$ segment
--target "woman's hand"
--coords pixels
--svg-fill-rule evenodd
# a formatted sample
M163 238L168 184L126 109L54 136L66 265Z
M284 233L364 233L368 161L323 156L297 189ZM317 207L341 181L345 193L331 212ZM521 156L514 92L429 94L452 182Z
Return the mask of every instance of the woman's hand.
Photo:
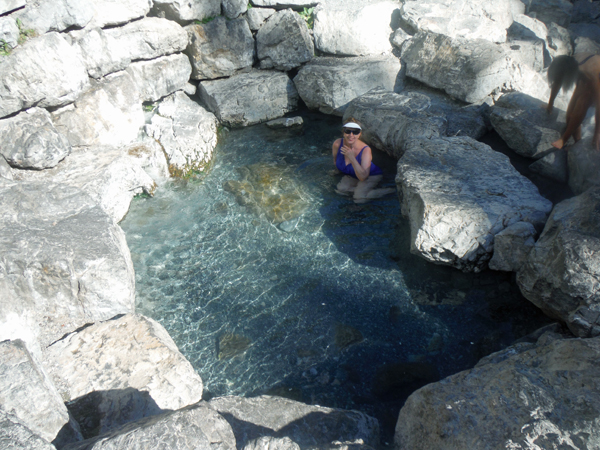
M341 153L351 161L356 159L354 153L351 148L346 146L347 145L343 145L341 148Z

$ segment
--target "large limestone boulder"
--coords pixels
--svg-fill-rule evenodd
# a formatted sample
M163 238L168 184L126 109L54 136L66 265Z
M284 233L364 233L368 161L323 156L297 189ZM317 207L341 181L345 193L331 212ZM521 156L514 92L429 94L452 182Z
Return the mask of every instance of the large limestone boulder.
M0 409L0 445L4 448L12 450L56 450L56 447L40 436L33 432L17 417Z
M73 101L90 86L86 70L75 47L71 46L60 34L53 32L44 35L38 38L29 40L17 48L7 56L0 58L0 118L33 106L46 107L52 107L64 105Z
M94 28L69 33L79 47L88 72L91 77L97 78L127 68L132 61L148 60L182 51L187 47L188 37L184 29L175 22L169 20L156 18L145 18L120 27L105 29Z
M379 441L379 425L377 420L361 412L356 411L335 409L305 404L280 397L263 396L248 398L230 396L211 399L209 403L210 407L217 411L227 419L238 439L242 445L262 436L267 435L279 438L287 437L304 449L313 448L326 448L335 441L353 441L362 440L363 443L375 447Z
M0 403L2 409L16 416L33 432L50 442L54 440L63 427L69 428L69 415L63 400L60 396L37 358L30 353L23 341L17 340L0 342ZM81 440L78 429L71 432Z
M196 20L200 21L221 15L221 0L209 0L188 2L177 0L153 0L152 15L163 17L177 22L185 26L192 21Z
M158 107L157 114L152 117L150 124L146 125L146 133L159 142L167 155L170 173L175 176L183 176L195 172L203 172L210 162L217 143L217 120L214 114L209 112L192 100L184 92L179 91L163 100Z
M102 28L115 26L124 24L143 17L147 15L152 5L152 1L148 0L93 0L92 4L95 10L94 16L87 27L95 27Z
M188 57L183 54L174 54L151 60L132 63L126 70L139 89L141 100L145 102L154 102L175 92L186 88L192 71L192 68Z
M377 87L381 87L389 91L393 91L401 68L400 60L393 56L368 56L347 58L319 57L314 59L302 67L293 81L301 98L310 109L317 109L326 114L342 115L350 101Z
M545 154L533 163L529 165L529 169L533 172L537 173L563 184L567 184L568 180L568 165L567 152L561 149L556 149L553 147L549 152Z
M223 13L228 19L235 19L246 12L248 9L249 2L245 0L222 0L221 4Z
M600 339L569 339L548 331L536 343L522 342L481 360L475 367L419 389L409 397L399 414L394 440L397 450L440 449L449 450L518 449L585 448L600 439L598 424L600 417L600 383L597 374L600 369Z
M258 31L256 36L257 56L260 62L260 69L273 69L288 71L310 61L314 55L314 44L306 23L298 14L290 9L286 9L278 12L269 17L266 22Z
M546 103L530 96L519 92L513 92L502 95L492 108L490 116L490 121L494 129L510 148L520 155L534 159L538 159L553 148L550 144L560 137L566 124L566 117L564 111L554 108L552 113L548 114L545 108Z
M506 156L469 137L448 137L433 139L416 139L408 143L404 154L398 162L397 182L402 208L402 214L409 219L411 234L411 251L432 262L449 265L465 271L478 271L486 267L493 251L495 235L510 225L521 221L542 227L552 207L551 203L540 195L535 185L516 171Z
M139 420L97 437L63 447L64 450L107 450L111 449L132 450L143 448L151 448L186 450L236 450L236 440L231 428L224 418L203 403L199 403L188 407Z
M9 164L6 161L3 156L0 156L0 177L4 179L11 180L13 180L13 171Z
M314 34L315 48L321 52L334 55L359 56L391 52L390 36L393 31L392 26L394 13L399 7L398 3L389 1L379 2L362 2L357 0L352 2L327 2L319 3L314 12Z
M147 392L160 409L176 410L201 400L203 387L202 381L191 365L183 356L167 332L158 322L143 316L128 314L121 317L103 322L96 323L81 330L76 331L53 343L45 352L45 365L59 391L64 399L73 400L95 391L103 391L132 388Z
M380 88L376 88L350 102L344 114L345 119L353 117L362 122L364 126L364 139L371 145L397 158L401 157L409 140L417 138L431 138L448 135L459 135L479 138L488 131L484 119L487 105L465 105L431 90L407 88L399 94Z
M568 159L568 180L569 186L575 194L580 194L592 187L600 185L600 152L596 151L592 143L592 134L584 135L583 139L568 147L567 157Z
M22 29L34 30L37 35L42 35L50 31L55 31L60 32L70 28L83 28L91 21L95 13L93 2L87 1L51 0L37 0L28 2L25 8L15 13L13 16L21 21L21 25Z
M241 70L251 68L254 61L255 43L247 22L242 19L228 20L224 17L218 17L208 23L204 24L191 24L185 28L189 36L189 43L186 49L186 53L189 57L192 65L192 78L199 80L220 78L230 76Z
M600 206L600 188L595 187L576 197L564 201L556 205L540 237L526 262L517 275L517 281L523 295L547 314L566 322L573 333L582 337L600 335L600 262L596 256L600 248L600 227L598 219L598 210Z
M13 11L26 5L26 1L24 0L0 0L0 14L2 14Z
M534 226L528 222L517 222L507 227L494 236L494 250L493 255L489 263L489 268L493 270L503 271L516 272L520 269L527 259L529 253L533 248L537 234Z
M252 8L248 9L245 15L245 18L249 26L252 31L256 31L263 25L266 20L276 12L276 10L272 8Z
M53 122L58 131L65 136L73 147L88 147L96 145L103 145L118 146L127 144L137 139L140 127L144 125L145 120L143 115L141 95L136 82L128 72L120 72L106 76L101 82L96 82L91 89L79 97L74 103L58 109L52 113Z
M513 21L510 0L503 0L491 2L482 2L478 0L459 0L455 1L441 0L426 0L412 1L404 1L400 10L400 14L405 26L415 33L420 30L429 31L455 38L476 39L483 39L498 43L506 42L506 31Z
M304 7L308 8L316 6L319 2L316 0L253 0L252 2L255 6L264 7L269 7L278 9L282 9L294 7Z
M251 71L253 72L239 74L223 80L204 81L199 84L198 95L209 111L213 112L222 123L232 126L245 126L267 121L284 115L296 109L298 101L298 94L291 79L284 73L277 71ZM234 91L236 95L230 95Z
M30 351L37 355L45 347L68 332L89 323L107 319L116 315L133 311L135 290L133 266L124 233L104 211L87 195L77 188L59 184L20 181L0 183L0 262L0 340L19 338L26 342Z
M3 41L3 45L11 49L15 48L18 44L19 37L20 33L16 20L9 16L10 17L0 17L0 41Z
M0 119L0 140L1 144L0 153L14 167L24 169L34 169L39 170L54 167L70 153L71 147L65 137L57 131L52 122L50 115L44 108L32 108L15 116L5 119Z

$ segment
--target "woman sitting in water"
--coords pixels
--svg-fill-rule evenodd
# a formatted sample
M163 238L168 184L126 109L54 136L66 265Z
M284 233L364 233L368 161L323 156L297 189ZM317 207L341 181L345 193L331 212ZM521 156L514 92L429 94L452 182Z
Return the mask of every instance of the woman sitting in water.
M372 163L372 155L370 147L360 140L362 128L357 119L351 118L343 126L343 137L338 139L333 143L332 152L334 163L339 171L345 175L337 186L337 192L346 195L352 193L355 201L361 202L395 192L394 188L380 189L374 189L383 177L381 169Z

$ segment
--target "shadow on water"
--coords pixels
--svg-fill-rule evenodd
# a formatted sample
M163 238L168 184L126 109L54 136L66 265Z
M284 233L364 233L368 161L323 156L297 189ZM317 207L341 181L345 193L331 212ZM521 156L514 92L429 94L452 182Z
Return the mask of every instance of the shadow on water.
M216 153L213 170L200 182L166 182L152 199L136 199L123 223L136 271L137 311L159 320L204 380L208 396L276 394L326 406L363 410L381 420L383 441L391 442L398 411L408 395L420 386L473 366L480 358L549 322L522 297L510 275L499 273L464 274L448 267L435 266L410 253L408 225L401 215L397 197L393 195L360 205L334 192L338 178L332 175L331 145L341 130L339 118L304 112L304 132L270 130L262 125L224 133ZM248 191L258 191L265 205L286 208L269 197L270 183L298 190L291 198L305 209L287 233L271 222ZM376 152L376 162L385 170L383 185L394 186L395 162Z

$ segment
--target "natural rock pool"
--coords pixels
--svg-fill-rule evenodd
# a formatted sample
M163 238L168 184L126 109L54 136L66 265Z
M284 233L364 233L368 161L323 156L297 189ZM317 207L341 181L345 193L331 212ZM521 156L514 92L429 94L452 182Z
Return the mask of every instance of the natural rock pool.
M402 218L397 196L393 195L361 205L334 192L339 176L332 175L331 143L339 134L340 118L306 113L302 132L271 130L262 125L222 132L212 168L202 181L169 181L160 186L154 198L135 199L122 226L126 233L136 272L137 311L160 321L202 377L207 396L277 394L320 405L362 410L380 419L384 438L390 439L400 405L413 389L472 366L481 358L549 322L540 312L521 296L510 275L493 271L467 275L451 268L433 265L410 253L408 222ZM375 160L385 171L383 186L394 187L395 161L378 153Z

